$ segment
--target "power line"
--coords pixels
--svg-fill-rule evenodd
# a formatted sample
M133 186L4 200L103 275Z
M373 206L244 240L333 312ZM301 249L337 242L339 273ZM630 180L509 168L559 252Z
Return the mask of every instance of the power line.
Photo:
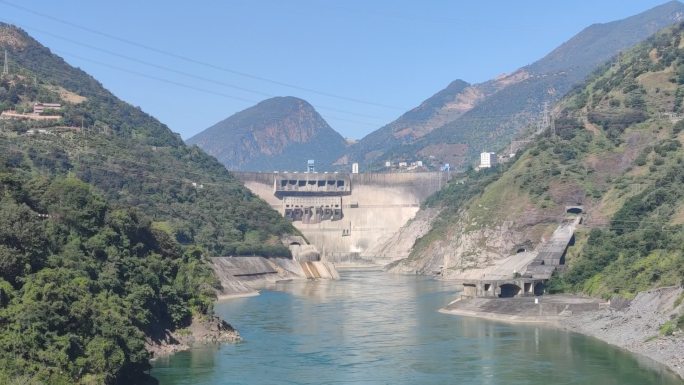
M134 169L126 167L119 163L113 163L118 169L92 164L86 164L89 160L81 158L81 166L85 169L91 169L116 173L122 173L156 180L186 184L197 182L204 186L223 187L234 187L234 184L230 184L226 182L213 182L207 181L165 177L157 175L151 175L152 171L145 170L144 167L150 167L149 163L141 162L128 158L102 155L96 153L88 152L89 155L94 155L99 156L108 160L117 160L131 163L142 166ZM650 229L628 227L624 226L631 223L638 224L653 224L662 226L658 231L669 232L679 232L684 231L684 229L673 228L665 221L629 220L611 220L610 223L590 225L586 227L593 228L606 228L612 230L629 230L630 232L641 231L650 231ZM524 217L530 219L542 219L554 220L564 219L564 215L551 214L549 215L535 211L524 211L520 213L514 213L519 217ZM30 156L29 152L8 142L4 150L12 150ZM42 156L46 156L53 160L63 160L47 152L42 152ZM184 170L183 173L188 174L195 174L203 177L207 177L207 175L189 170ZM178 171L177 169L156 165L155 168ZM490 206L489 209L494 208L511 207L507 205L497 206ZM487 211L500 213L503 211L497 210L489 210ZM622 224L622 227L616 226L614 224ZM4 144L0 142L0 147ZM227 173L232 174L228 170Z
M12 22L15 24L27 29L36 31L50 36L59 39L94 50L137 63L185 76L210 83L243 91L258 94L267 97L274 97L275 95L209 78L178 70L108 50L32 27L27 26L20 23ZM228 94L199 87L152 75L147 74L137 71L128 69L60 50L56 52L64 56L70 56L74 58L119 71L184 88L245 102L255 104L259 101ZM463 122L482 121L498 121L501 119L508 119L516 117L516 115L493 115L489 114L485 117L470 117L466 111L458 120ZM353 112L319 104L315 104L315 109L324 110L357 116L358 117L373 119L384 122L384 118ZM357 120L328 116L332 120L342 121L360 124L377 125L383 123L377 122L362 122ZM0 3L9 4L6 1L0 0Z
M260 100L245 98L188 84L165 78L160 77L129 69L92 59L76 54L61 50L52 50L62 56L66 56L115 70L156 81L196 91L254 104L260 103ZM99 48L94 47L92 48L106 53L123 58L129 59L142 64L176 73L224 86L234 88L267 96L274 96L263 92L248 89L222 82L166 67L136 59ZM490 121L498 121L502 119L512 118L516 115L489 115L485 117L470 117L466 113L461 116L459 121L466 122L479 121L483 122ZM336 112L366 118L381 120L382 118L335 108L317 104L313 107L320 110ZM377 125L383 123L373 122L365 122L332 116L328 116L331 120L345 121L360 124ZM57 35L49 34L53 36Z
M207 89L184 83L179 82L172 80L155 76L113 65L99 61L87 58L74 54L62 51L55 51L61 55L68 56L119 71L135 75L141 77L173 85L179 87L193 90L199 92L210 94L236 100L247 102L253 104L259 103L260 101L241 97ZM328 115L328 119L350 122L358 124L374 125L379 123L363 122L356 120L331 116ZM363 117L368 117L368 115L358 114L351 112L319 106L316 108L323 110L329 110L341 113L346 113L352 115L359 115Z
M317 90L288 83L232 69L202 61L144 44L90 28L49 15L31 9L5 0L0 0L0 3L28 13L60 23L78 29L113 40L170 57L216 70L277 85L324 96L356 103L396 110L405 110L407 108L388 105L380 103L358 99Z
M136 63L184 76L212 84L234 89L241 91L252 93L266 97L275 97L276 95L249 88L244 87L229 83L223 81L202 76L146 61L128 55L122 54L86 43L81 42L43 30L18 23L12 22L23 28L50 36L73 44L104 53ZM335 112L384 121L384 119L379 117L340 109L319 104L315 104L315 108L319 110L327 110ZM62 51L62 53L79 59L92 62L99 65L105 65L101 62L96 62L91 59L87 59L75 54L70 54ZM108 68L121 69L121 67L117 67L107 64ZM367 124L362 122L347 120L354 123ZM345 120L343 119L337 118L337 120ZM159 80L158 77L153 80ZM256 101L251 102L256 103Z
M252 103L259 103L256 100L244 98L216 91L206 89L183 83L168 79L158 77L133 70L123 68L99 61L83 57L75 54L62 51L54 51L61 55L68 56L81 60L116 70L157 81L162 82L184 88L215 95L231 99Z

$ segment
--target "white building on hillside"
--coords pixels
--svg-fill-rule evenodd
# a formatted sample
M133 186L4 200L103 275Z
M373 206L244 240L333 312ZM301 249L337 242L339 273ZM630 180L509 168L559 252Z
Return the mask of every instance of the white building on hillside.
M497 157L495 152L482 152L481 154L481 158L479 168L489 168L494 167L497 163Z

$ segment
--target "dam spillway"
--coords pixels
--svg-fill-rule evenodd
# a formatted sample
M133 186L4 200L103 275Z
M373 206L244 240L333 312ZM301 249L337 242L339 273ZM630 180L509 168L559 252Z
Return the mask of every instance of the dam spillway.
M244 183L247 188L266 201L294 224L312 245L316 246L324 260L335 262L344 262L356 259L372 260L378 249L407 222L414 217L423 201L446 184L450 175L445 172L399 173L362 173L358 174L336 173L281 173L235 172L236 177Z

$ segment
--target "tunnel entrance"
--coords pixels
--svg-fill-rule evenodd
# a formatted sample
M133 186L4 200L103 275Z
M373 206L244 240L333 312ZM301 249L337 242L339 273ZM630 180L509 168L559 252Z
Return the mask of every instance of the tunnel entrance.
M580 206L570 206L566 208L566 213L571 214L580 214L583 212L583 208Z
M514 297L520 294L521 290L522 289L518 286L514 284L504 284L500 286L500 292L499 297L502 298L509 298Z
M541 282L539 282L535 284L534 289L534 295L537 296L543 295L544 291L544 284Z
M472 297L476 297L477 295L477 288L475 284L467 283L463 283L463 295L465 296Z

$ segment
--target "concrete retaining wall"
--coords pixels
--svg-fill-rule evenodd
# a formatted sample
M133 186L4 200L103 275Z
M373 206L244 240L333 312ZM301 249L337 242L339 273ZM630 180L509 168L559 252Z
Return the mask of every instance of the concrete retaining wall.
M225 296L258 294L257 290L273 284L278 281L293 279L339 279L339 274L331 263L317 261L313 262L300 262L292 259L282 258L242 257L218 257L211 259L211 265L221 285L219 292L219 297Z

